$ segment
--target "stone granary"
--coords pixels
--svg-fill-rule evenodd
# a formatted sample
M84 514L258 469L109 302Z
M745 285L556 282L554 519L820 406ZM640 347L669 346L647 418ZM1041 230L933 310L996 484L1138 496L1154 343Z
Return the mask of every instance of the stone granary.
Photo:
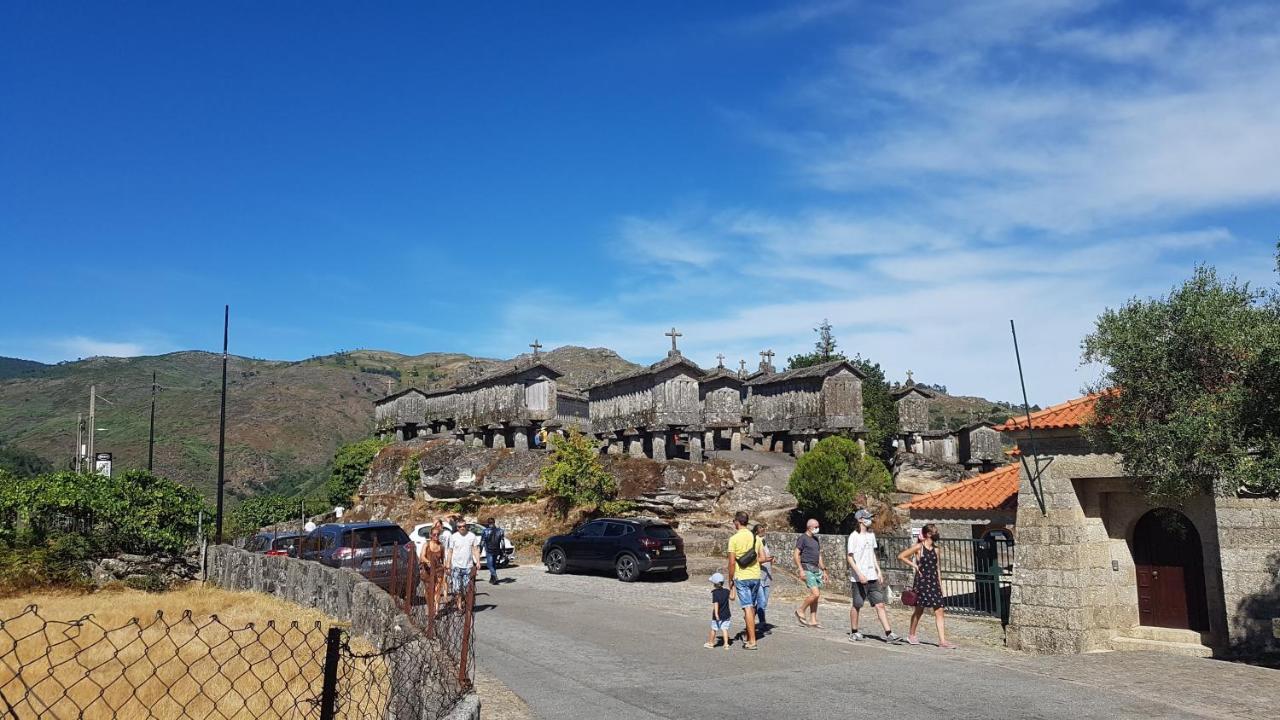
M702 410L703 447L708 451L719 449L735 451L742 447L745 418L744 411L746 392L745 380L736 372L728 371L722 364L700 379L699 393ZM723 361L723 355L718 358Z
M591 432L604 443L604 452L615 454L626 453L636 457L648 456L656 460L665 460L676 455L675 441L678 435L687 434L689 459L700 463L703 455L702 440L703 412L698 383L706 374L699 366L682 356L676 346L677 332L671 330L672 348L665 359L647 367L606 380L589 388L588 393Z
M428 402L426 393L416 388L409 388L402 391L389 395L374 402L375 418L375 426L381 434L393 431L400 440L407 440L418 437L420 431L425 434L426 430L426 410Z
M1125 475L1121 455L1091 442L1082 430L1093 417L1097 394L1031 413L1045 509L1037 501L1026 469L1036 467L1032 456L1020 471L1016 517L1018 557L1013 576L1008 644L1015 649L1048 653L1079 653L1111 649L1138 649L1188 654L1257 655L1280 650L1280 499L1236 493L1228 497L1196 496L1176 506L1154 502L1135 488L1134 479ZM1014 417L999 428L1026 453L1032 452L1027 417Z
M542 427L585 426L587 421L581 395L558 388L557 381L563 373L536 359L525 363L516 363L489 373L456 388L451 395L453 433L460 436L464 443L496 448L512 447L517 450L528 450L530 435Z
M908 382L890 392L898 411L898 436L895 442L899 452L917 454L942 463L964 465L966 470L986 471L992 469L1004 459L1000 433L994 429L994 424L984 421L976 422L954 431L930 429L930 402L937 397L935 393L913 382L908 371Z
M745 383L748 389L747 414L750 418L753 435L761 438L763 449L767 451L779 450L800 456L823 437L839 434L857 436L861 445L865 431L862 397L862 382L865 376L848 360L835 360L813 366L780 372L759 372Z
M985 420L972 423L957 431L959 442L959 459L967 468L985 472L994 468L1005 460L1002 438L994 423Z

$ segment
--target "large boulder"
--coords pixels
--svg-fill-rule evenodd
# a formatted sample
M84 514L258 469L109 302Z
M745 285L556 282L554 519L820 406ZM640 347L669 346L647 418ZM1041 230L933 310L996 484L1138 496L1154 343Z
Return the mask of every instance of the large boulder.
M961 465L941 462L917 453L900 452L894 457L893 468L894 487L899 493L920 494L941 489L973 475Z

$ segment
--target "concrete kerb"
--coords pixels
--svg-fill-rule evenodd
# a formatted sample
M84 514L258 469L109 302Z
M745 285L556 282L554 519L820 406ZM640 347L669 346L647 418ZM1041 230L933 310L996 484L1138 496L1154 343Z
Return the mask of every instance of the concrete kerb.
M379 651L414 641L415 630L410 619L401 612L391 596L371 582L352 571L328 567L318 563L283 557L270 557L222 545L208 547L205 575L207 581L225 589L254 591L272 595L296 604L314 608L333 618L350 624L350 632L365 639ZM458 701L448 718L479 718L480 701L473 690Z

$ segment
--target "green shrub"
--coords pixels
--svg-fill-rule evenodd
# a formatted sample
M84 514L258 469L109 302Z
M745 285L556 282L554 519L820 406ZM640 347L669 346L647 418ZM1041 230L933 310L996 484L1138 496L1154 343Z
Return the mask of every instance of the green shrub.
M248 497L228 514L228 530L233 537L242 537L253 533L263 527L283 522L297 520L304 515L309 517L326 511L331 507L326 500L318 498L303 499L276 494L267 494Z
M879 460L864 453L857 443L847 438L838 436L822 439L814 448L799 459L788 483L788 491L796 497L799 509L806 515L815 517L825 524L838 526L853 513L860 496L884 497L892 487L891 474Z
M615 499L602 502L597 506L598 512L601 516L616 517L621 517L633 512L636 508L636 504L632 501L628 500Z
M349 505L355 492L363 481L375 456L392 442L375 438L371 438L342 446L336 451L332 465L331 477L325 486L329 501L335 505Z
M406 460L399 474L400 479L404 482L407 495L411 498L415 496L418 488L419 479L421 470L420 465L421 453L413 453Z
M548 440L551 450L550 456L551 462L540 470L540 477L547 493L564 500L573 505L595 505L613 499L617 492L617 484L615 478L605 470L599 459L599 446L591 439L574 430L570 430L567 436L551 435Z

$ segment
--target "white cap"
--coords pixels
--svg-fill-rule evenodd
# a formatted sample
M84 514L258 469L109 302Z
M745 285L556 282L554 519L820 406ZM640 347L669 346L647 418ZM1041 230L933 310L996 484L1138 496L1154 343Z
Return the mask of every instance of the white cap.
M709 581L714 584L724 583L725 577L721 573L717 572L710 576Z

